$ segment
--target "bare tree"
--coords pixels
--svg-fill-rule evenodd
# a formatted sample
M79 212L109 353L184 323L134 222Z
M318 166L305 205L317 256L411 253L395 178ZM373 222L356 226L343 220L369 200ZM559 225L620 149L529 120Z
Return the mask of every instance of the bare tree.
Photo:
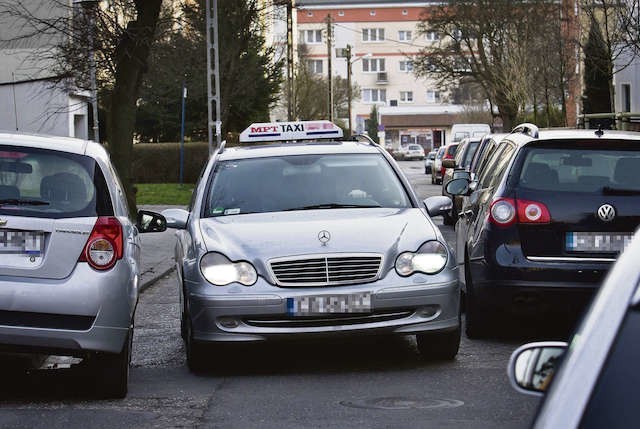
M426 9L419 25L419 31L424 34L434 32L439 35L439 42L423 49L414 64L417 75L433 77L441 89L449 89L463 82L475 82L481 87L490 103L496 106L506 129L510 129L521 113L535 104L531 97L539 81L539 69L554 62L547 60L542 62L538 54L543 46L549 56L553 51L548 45L549 28L560 28L558 3L552 0L515 1L499 0L450 0L441 5ZM556 55L561 55L556 48Z
M90 87L88 52L95 53L100 87L105 88L108 98L103 106L107 113L107 146L126 191L131 213L136 211L135 193L131 179L131 164L136 105L151 46L157 37L162 0L124 0L96 1L94 8L88 11L66 0L51 0L47 2L16 0L4 0L1 11L3 22L10 22L15 29L14 34L15 39L34 39L47 40L48 49L39 49L33 53L39 57L34 63L46 67L52 67L58 84L69 88L86 89ZM167 19L173 19L172 14L167 14Z

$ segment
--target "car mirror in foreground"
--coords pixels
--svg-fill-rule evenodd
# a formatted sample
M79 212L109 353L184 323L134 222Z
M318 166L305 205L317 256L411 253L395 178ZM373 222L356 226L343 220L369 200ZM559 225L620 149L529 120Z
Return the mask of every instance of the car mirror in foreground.
M524 345L512 353L508 368L508 375L513 387L520 392L540 396L547 390L567 348L567 343L561 342L538 342Z
M445 168L454 168L456 167L455 160L453 159L444 159L442 162L442 166Z
M162 211L162 215L166 218L166 223L168 228L179 229L185 229L186 227L189 216L189 211L182 209L167 209Z
M461 178L453 179L446 184L445 189L448 194L453 195L467 195L469 192L469 183L470 183L468 178L463 177Z
M450 212L453 207L452 201L449 197L445 196L434 196L423 200L428 213L432 217L441 216Z
M139 210L137 215L137 227L140 233L157 232L161 232L165 231L167 227L167 223L165 217L162 215L151 211Z

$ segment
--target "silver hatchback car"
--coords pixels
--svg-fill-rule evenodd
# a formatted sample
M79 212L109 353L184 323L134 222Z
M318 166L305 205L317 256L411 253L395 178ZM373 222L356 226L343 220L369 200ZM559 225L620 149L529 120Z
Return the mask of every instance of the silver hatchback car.
M207 346L228 342L249 342L334 335L385 334L416 335L419 350L424 357L451 359L457 354L460 338L460 294L452 251L429 216L441 215L452 206L450 199L438 195L420 203L393 159L379 146L370 142L340 141L341 130L329 121L253 124L240 137L248 146L221 149L210 159L196 188L189 210L173 209L163 211L168 227L177 229L176 262L182 309L182 335L185 341L189 368L197 371L209 365Z
M140 243L138 232L162 231L165 227L162 215L140 211L138 226L129 221L125 195L106 152L99 144L75 139L0 133L0 352L48 354L81 357L101 395L107 397L124 397L127 390L134 313L138 297L138 284L140 272Z

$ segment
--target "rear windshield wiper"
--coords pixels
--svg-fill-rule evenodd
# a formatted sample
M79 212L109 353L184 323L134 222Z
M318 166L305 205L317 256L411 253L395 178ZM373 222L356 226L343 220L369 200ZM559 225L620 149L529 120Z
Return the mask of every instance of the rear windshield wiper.
M380 205L362 204L364 205L351 204L329 203L324 204L320 204L304 206L286 209L282 211L312 210L317 209L324 209L345 208L377 208L381 207Z
M603 194L606 195L640 195L640 189L632 189L616 188L605 186L603 189Z
M51 203L44 201L40 200L24 199L0 199L0 205L31 205L35 206L42 205L48 205Z

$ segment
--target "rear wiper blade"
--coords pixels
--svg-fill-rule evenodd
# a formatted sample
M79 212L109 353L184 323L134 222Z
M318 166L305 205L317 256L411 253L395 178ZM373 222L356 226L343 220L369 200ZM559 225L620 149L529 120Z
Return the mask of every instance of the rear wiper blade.
M640 189L633 189L615 188L607 186L606 185L603 189L603 194L606 195L640 195Z
M329 203L324 204L320 204L304 206L286 209L284 211L310 210L319 209L324 209L345 208L377 208L381 207L380 205L362 204L363 205L353 204Z
M33 206L42 205L48 205L51 203L44 201L40 200L24 199L0 199L0 205L35 205Z

